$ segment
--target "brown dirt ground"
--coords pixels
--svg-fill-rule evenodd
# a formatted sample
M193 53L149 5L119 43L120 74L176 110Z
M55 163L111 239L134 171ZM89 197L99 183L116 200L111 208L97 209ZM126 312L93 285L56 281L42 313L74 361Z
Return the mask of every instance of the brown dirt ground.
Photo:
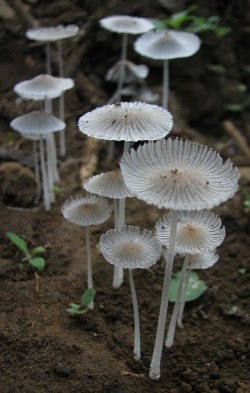
M24 37L25 30L37 21L42 25L77 23L81 28L80 38L72 39L72 45L65 46L67 75L75 79L77 87L66 95L67 139L68 150L66 159L59 162L61 185L65 191L64 195L59 195L50 212L45 212L42 205L25 208L15 205L1 192L0 215L1 219L0 238L0 384L2 393L16 392L31 393L146 393L150 392L183 393L246 393L250 392L249 373L249 240L249 212L244 210L242 191L249 191L249 159L240 148L237 139L228 136L223 129L221 121L230 120L240 128L246 139L249 131L247 110L233 115L223 109L226 98L233 101L239 98L238 85L249 81L249 76L244 70L246 59L244 51L240 53L236 43L246 38L239 26L239 18L243 16L242 8L231 1L226 11L223 2L211 2L211 9L206 11L205 2L201 2L201 10L214 14L225 15L225 22L235 28L234 35L222 42L209 35L204 37L204 50L192 60L186 60L185 67L178 62L173 69L173 91L170 105L175 119L175 131L177 135L204 143L219 150L225 158L230 156L240 168L242 174L241 189L234 198L215 209L222 219L227 231L226 239L219 249L220 260L213 268L199 273L209 287L202 297L187 305L185 312L185 329L178 329L174 346L163 353L161 379L157 382L150 380L148 373L156 329L164 267L161 261L149 271L135 271L135 282L139 303L141 323L142 357L140 363L133 360L133 316L128 278L119 290L112 289L112 269L103 259L97 247L100 235L113 225L111 219L102 226L93 227L91 232L92 254L94 265L94 282L97 292L94 311L90 311L79 319L72 318L65 311L71 301L77 303L86 286L84 230L62 219L61 206L67 197L80 191L82 179L88 175L103 172L116 166L120 155L119 145L116 160L110 164L105 163L105 145L85 138L77 129L76 118L97 105L104 105L113 88L103 80L107 68L116 61L120 43L98 27L97 20L104 16L121 13L144 16L162 17L167 13L158 3L142 2L120 2L108 1L104 8L102 1L72 1L70 8L67 1L59 0L53 2L13 1L6 3L9 9L0 29L0 48L2 53L0 98L1 122L0 139L4 154L0 161L18 161L30 166L31 146L9 129L9 122L18 114L27 112L28 102L21 108L15 106L15 96L12 90L13 84L43 72L43 52L41 46L27 41ZM30 246L43 245L46 249L46 267L39 275L39 293L35 289L34 269L26 267L21 271L18 266L21 255L5 236L6 231L12 231L24 237ZM127 203L127 223L145 228L153 229L156 222L165 212L132 198ZM223 62L226 44L228 68L222 80L207 72L203 62ZM159 66L152 63L152 74L149 81L157 90L160 83ZM239 269L245 268L247 273L240 274ZM194 89L190 93L190 77ZM236 58L240 59L240 65L236 66Z

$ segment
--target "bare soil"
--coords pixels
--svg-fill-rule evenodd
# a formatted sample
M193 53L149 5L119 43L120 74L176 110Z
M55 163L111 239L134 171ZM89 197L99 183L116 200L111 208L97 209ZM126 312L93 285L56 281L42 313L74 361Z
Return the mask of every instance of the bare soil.
M202 0L199 11L204 15L220 15L223 24L232 27L232 33L220 39L209 33L202 35L203 44L200 53L189 59L175 61L170 70L172 74L170 108L175 120L174 135L204 143L218 150L224 158L230 157L241 170L240 190L234 198L215 209L226 227L227 235L223 245L219 248L220 260L214 267L198 273L208 286L207 291L198 299L187 304L184 321L185 329L178 329L173 349L163 351L161 379L156 383L148 377L157 323L164 269L161 261L150 270L134 272L141 319L142 359L137 363L133 357L133 314L128 278L119 290L112 289L112 268L103 258L97 247L100 235L114 226L112 218L103 225L91 228L91 238L94 280L96 291L95 308L78 319L70 317L65 311L71 301L77 303L86 288L86 255L84 230L64 220L61 213L61 206L68 197L81 191L83 180L92 175L116 168L122 149L118 143L114 160L108 164L105 158L107 146L103 143L84 136L77 128L77 119L88 110L106 103L115 88L103 79L109 67L118 60L120 40L114 35L100 28L97 21L102 17L118 13L159 18L167 17L171 13L157 2L107 1L71 1L57 0L52 2L12 0L8 2L1 1L0 49L1 53L0 76L0 160L1 196L0 209L1 224L0 233L0 392L5 393L57 393L161 393L246 393L250 392L249 371L249 297L250 293L249 278L249 212L243 207L244 193L250 192L249 157L236 134L229 133L223 122L228 121L240 131L245 141L249 141L249 111L245 108L239 112L232 113L225 108L225 104L243 102L245 97L242 86L249 86L249 65L244 44L249 43L249 16L240 2L213 1L209 6ZM67 156L58 163L64 193L58 195L50 211L45 212L42 203L35 205L33 199L27 199L25 191L34 192L33 175L22 172L27 168L33 170L31 145L10 129L9 124L13 118L30 110L33 105L27 102L17 106L13 86L22 80L31 78L44 71L44 47L25 39L26 28L38 25L54 25L74 23L80 25L80 34L64 46L65 75L75 80L76 87L66 94L67 144ZM5 231L12 231L22 236L30 246L43 245L46 249L46 268L39 273L37 291L34 268L27 266L20 270L21 253L6 238ZM126 223L153 230L155 222L167 212L132 198L127 201ZM134 53L131 46L129 54L136 63L150 64L151 70L147 83L156 91L160 91L161 67L157 62L148 62ZM224 64L226 73L219 75L208 70L208 64ZM7 164L20 164L19 171L10 174ZM53 67L56 74L56 52L53 48ZM191 3L182 1L184 8Z

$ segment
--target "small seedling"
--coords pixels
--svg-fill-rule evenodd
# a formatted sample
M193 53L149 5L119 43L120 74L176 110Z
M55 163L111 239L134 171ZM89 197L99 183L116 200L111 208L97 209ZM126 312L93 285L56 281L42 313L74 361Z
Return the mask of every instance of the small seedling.
M96 292L94 288L87 288L81 297L80 302L80 304L70 303L70 308L66 309L66 310L70 315L74 316L78 316L83 314L87 312L89 309L90 304L93 302Z
M65 192L65 191L64 187L59 186L55 185L54 184L53 190L56 195L60 195L64 196Z
M197 273L190 271L189 275L189 279L187 289L185 301L192 301L198 298L204 293L207 288L205 282L200 279ZM173 276L171 280L170 289L170 302L175 302L177 297L178 288L180 279L181 272L180 271L173 275Z
M27 245L23 238L16 234L11 232L7 232L6 235L10 240L10 241L18 247L20 251L22 251L25 256L19 264L22 269L24 263L28 263L33 267L38 269L41 270L45 267L45 260L44 258L39 256L39 254L46 252L45 248L42 246L37 246L35 247L31 250L29 250Z
M245 268L239 268L238 271L239 274L243 276L244 275L247 273L247 269Z

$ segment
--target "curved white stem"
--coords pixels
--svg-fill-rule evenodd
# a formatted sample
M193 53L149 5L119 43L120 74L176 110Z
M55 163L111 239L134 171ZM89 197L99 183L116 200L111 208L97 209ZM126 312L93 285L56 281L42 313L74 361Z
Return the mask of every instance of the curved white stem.
M40 158L42 173L43 191L43 196L44 200L45 210L50 210L51 208L50 196L49 191L48 179L46 165L45 160L45 156L43 140L41 134L40 137Z
M174 341L174 337L176 328L176 324L181 302L181 298L183 291L185 273L188 265L189 258L189 254L186 254L185 258L181 272L179 283L178 287L177 296L172 314L170 323L167 337L165 345L169 348L172 347Z
M151 362L149 377L155 380L160 379L160 368L161 358L163 346L166 321L168 306L170 283L172 273L172 269L173 265L175 244L177 225L178 211L171 210L171 227L170 238L165 271L162 293L161 303L159 316L156 336L153 354Z
M134 317L134 356L135 360L139 361L141 356L140 341L140 329L139 316L138 303L135 288L133 277L133 274L131 269L129 269L129 279L131 291L133 307Z

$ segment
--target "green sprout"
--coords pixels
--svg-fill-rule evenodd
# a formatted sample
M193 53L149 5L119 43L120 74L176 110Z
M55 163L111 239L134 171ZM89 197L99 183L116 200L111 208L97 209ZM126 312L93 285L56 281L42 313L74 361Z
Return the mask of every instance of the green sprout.
M55 185L54 184L53 190L56 195L60 195L64 196L65 192L65 191L64 187L59 186Z
M70 315L74 316L78 316L83 314L87 312L89 309L90 304L92 303L95 297L96 292L94 288L87 288L81 297L80 302L80 304L70 303L70 308L66 309L66 310Z
M211 16L207 18L197 16L192 13L197 10L197 5L192 5L185 10L174 14L168 18L163 20L151 19L157 29L164 29L168 27L175 30L179 30L181 29L188 32L196 33L211 32L218 37L223 37L228 34L231 30L230 28L221 26L220 23L220 18L217 16Z
M45 260L44 258L39 256L39 254L46 252L45 248L42 246L37 246L35 247L31 250L29 250L27 245L23 238L16 234L11 232L7 232L6 235L12 243L16 245L19 249L19 250L23 252L24 256L21 263L19 263L19 265L22 269L24 263L28 263L29 264L33 267L37 269L42 270L45 266Z
M206 291L207 287L204 281L202 281L199 277L197 273L190 271L185 300L187 302L192 301L198 298ZM179 270L171 279L170 290L170 302L175 302L177 298L177 295L179 284L181 273Z

